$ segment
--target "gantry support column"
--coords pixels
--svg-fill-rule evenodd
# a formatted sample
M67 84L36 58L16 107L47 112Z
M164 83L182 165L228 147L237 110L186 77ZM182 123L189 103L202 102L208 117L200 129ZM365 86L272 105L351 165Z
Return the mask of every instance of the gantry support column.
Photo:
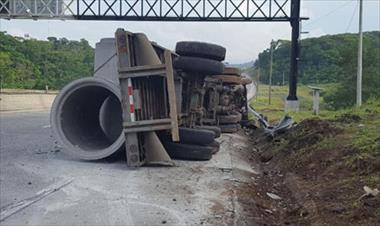
M286 111L299 111L299 102L297 96L297 86L298 68L300 49L299 45L300 25L301 18L300 17L300 0L292 0L291 3L291 21L290 21L292 29L291 52L290 66L289 83L289 92L286 103Z

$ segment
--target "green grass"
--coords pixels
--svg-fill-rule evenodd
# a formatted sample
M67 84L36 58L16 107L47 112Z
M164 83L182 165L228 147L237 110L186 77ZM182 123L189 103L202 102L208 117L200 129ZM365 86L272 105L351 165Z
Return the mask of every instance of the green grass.
M267 117L269 121L273 122L278 120L285 115L285 101L288 94L288 86L272 86L272 93L271 104L269 104L269 100L268 96L269 90L269 85L259 84L257 96L252 99L250 104L260 113ZM307 118L314 117L312 110L313 100L312 92L310 88L305 85L300 85L297 90L297 94L300 101L300 108L299 112L290 112L287 114L294 118L294 120L299 121ZM329 110L323 100L323 90L327 90L334 86L333 84L327 84L319 86L323 88L320 100L320 112L319 117L323 118L327 118L331 117L335 113Z

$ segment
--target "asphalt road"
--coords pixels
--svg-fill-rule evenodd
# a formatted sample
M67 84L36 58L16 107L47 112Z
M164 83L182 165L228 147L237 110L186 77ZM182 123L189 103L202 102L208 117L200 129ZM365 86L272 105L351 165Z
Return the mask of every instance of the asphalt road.
M55 141L51 134L49 122L49 113L0 113L0 215L3 219L6 213L13 212L10 216L0 221L0 225L239 225L239 205L235 199L233 189L237 177L240 181L249 180L256 172L239 152L247 147L246 137L238 135L224 135L219 139L222 143L220 152L215 155L212 160L205 162L175 161L176 167L144 167L134 170L128 169L125 162L122 158L118 158L99 161L81 161L65 154ZM50 188L55 188L68 180L70 183L22 209L20 205L25 203L42 194Z

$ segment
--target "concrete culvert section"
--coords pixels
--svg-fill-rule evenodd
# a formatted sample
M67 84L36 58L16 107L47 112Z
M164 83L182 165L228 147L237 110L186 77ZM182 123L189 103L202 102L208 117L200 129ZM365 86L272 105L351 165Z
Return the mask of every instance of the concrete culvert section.
M82 159L93 160L104 158L109 156L119 150L124 143L124 137L122 131L122 112L120 102L120 91L116 85L103 79L91 77L77 80L65 86L56 98L53 104L51 114L51 124L56 137L64 146L64 150Z

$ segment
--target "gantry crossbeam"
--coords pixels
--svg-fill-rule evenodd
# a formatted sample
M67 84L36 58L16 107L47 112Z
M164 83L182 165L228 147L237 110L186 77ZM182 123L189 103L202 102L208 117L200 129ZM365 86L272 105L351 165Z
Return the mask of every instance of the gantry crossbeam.
M0 0L0 18L35 19L50 19L54 18L59 19L96 20L124 20L167 21L290 21L291 17L291 0Z

